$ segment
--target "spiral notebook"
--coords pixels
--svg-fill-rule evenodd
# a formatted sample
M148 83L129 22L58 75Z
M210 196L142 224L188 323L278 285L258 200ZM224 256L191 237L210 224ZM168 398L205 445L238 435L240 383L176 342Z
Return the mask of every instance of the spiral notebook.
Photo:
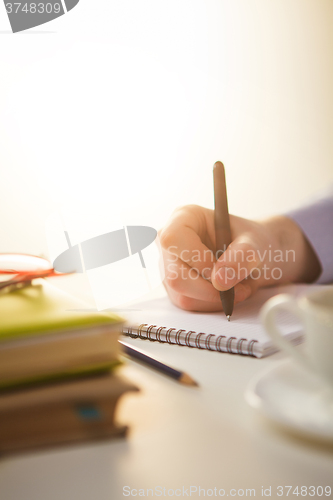
M305 293L309 289L309 285L291 285L282 287L274 287L260 290L252 297L246 301L236 305L230 323L222 312L212 313L196 313L182 310L171 304L167 296L135 304L135 309L122 313L127 315L127 322L123 329L123 334L133 338L137 338L164 343L228 353L253 356L259 358L272 354L278 350L273 344L261 325L259 317L259 312L263 304L271 297L279 293L289 293L296 296ZM281 329L288 340L295 345L301 343L303 339L299 323L287 313L282 313L277 317Z

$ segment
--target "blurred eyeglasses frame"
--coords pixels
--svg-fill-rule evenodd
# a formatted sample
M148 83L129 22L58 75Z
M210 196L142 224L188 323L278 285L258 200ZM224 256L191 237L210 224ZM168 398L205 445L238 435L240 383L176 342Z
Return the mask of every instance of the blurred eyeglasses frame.
M0 275L7 275L11 276L8 280L0 281L0 293L5 292L9 292L26 287L31 285L34 279L58 276L63 276L70 273L59 273L55 271L51 264L47 259L33 255L17 253L0 253Z

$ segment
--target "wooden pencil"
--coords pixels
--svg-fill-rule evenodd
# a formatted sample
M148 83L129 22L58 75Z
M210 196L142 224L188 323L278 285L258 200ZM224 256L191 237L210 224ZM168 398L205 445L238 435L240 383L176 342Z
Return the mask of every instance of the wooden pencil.
M187 385L198 386L197 382L192 379L188 374L177 370L165 364L146 354L142 351L133 347L125 342L119 340L119 342L122 346L124 354L133 359L141 362L174 379L183 384Z

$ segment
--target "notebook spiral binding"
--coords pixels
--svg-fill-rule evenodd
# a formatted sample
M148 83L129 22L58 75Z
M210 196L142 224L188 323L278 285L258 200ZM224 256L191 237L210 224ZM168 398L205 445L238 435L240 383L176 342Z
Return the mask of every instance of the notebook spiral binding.
M236 337L227 337L223 335L207 334L201 332L191 331L187 331L183 329L169 328L162 326L142 324L136 328L128 326L123 329L122 333L132 338L139 338L143 340L157 341L161 343L175 344L177 345L221 352L226 352L232 354L237 354L255 356L254 351L254 344L259 341L243 338L238 339L236 345L235 344Z

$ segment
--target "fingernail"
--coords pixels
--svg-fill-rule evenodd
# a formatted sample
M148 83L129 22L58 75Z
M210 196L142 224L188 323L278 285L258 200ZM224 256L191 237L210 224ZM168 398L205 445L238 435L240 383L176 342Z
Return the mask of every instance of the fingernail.
M235 288L235 301L237 302L241 302L245 300L248 296L249 295L243 284L238 284Z
M236 286L235 288L235 294L234 296L235 302L242 302L245 298L245 293L243 289L238 289Z

